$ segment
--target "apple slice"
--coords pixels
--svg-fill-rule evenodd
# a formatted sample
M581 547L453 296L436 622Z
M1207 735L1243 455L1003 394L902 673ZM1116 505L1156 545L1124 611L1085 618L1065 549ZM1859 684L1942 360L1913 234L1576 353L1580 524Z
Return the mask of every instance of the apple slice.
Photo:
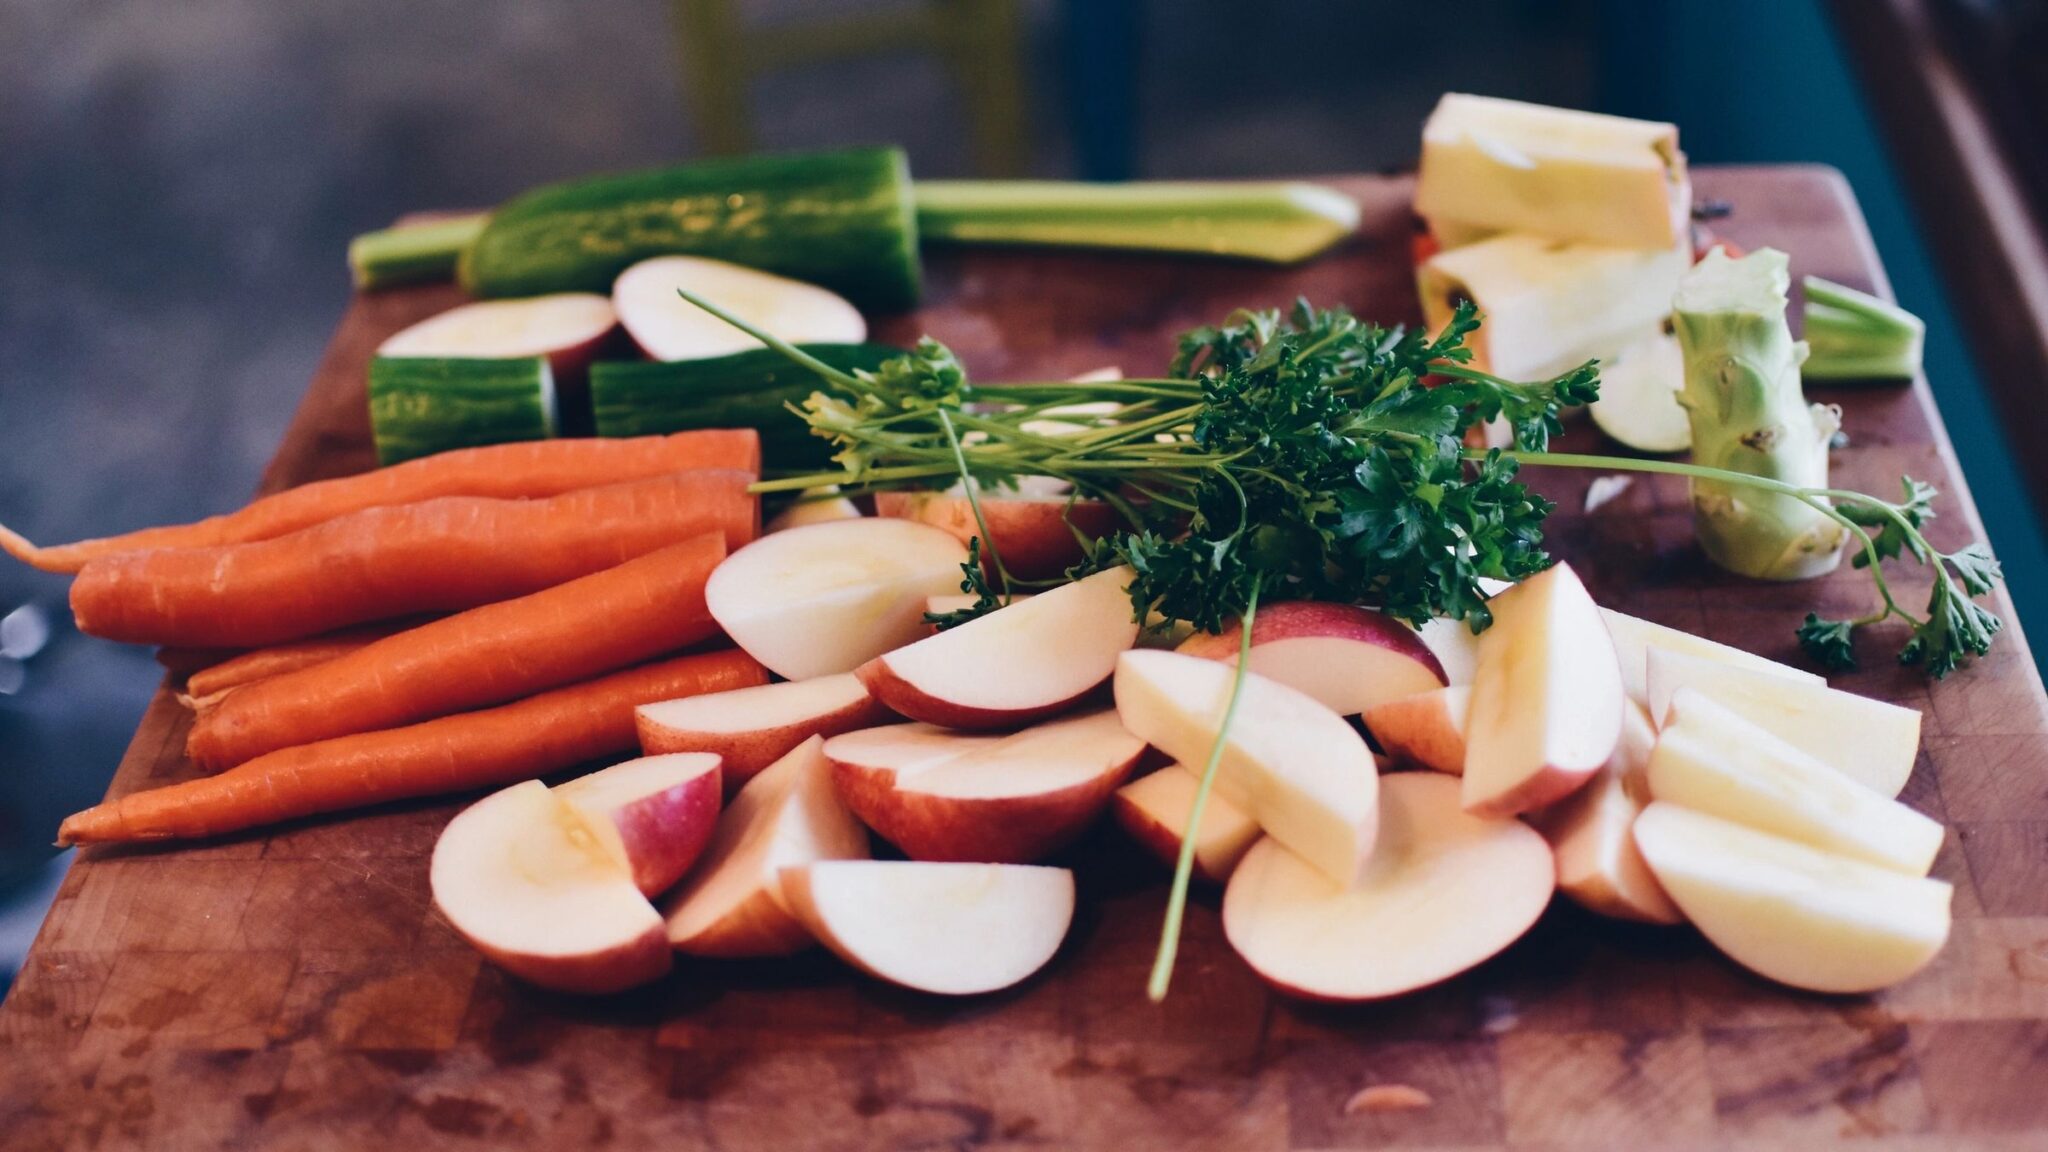
M1676 651L1652 650L1648 661L1649 707L1653 718L1662 723L1674 695L1682 688L1693 688L1788 743L1888 797L1897 797L1910 777L1917 756L1922 716L1917 710L1834 689L1817 680L1800 681L1690 656Z
M407 357L509 359L546 357L556 378L575 377L586 368L618 323L611 301L594 293L560 293L526 298L481 301L465 304L416 323L386 339L376 350L379 357Z
M642 894L653 897L670 888L688 871L710 839L722 803L719 756L691 753L650 756L614 765L560 785L554 794L584 818L597 840L628 870Z
M722 816L698 867L664 903L668 943L683 953L717 957L785 956L811 945L811 936L784 903L779 870L823 860L867 858L867 833L834 792L821 738L812 737L747 782Z
M1075 906L1074 874L1065 869L1022 865L888 861L834 861L786 869L781 876L787 904L820 942L848 963L874 977L919 991L943 995L971 995L996 991L1017 984L1043 967L1056 953L1070 926Z
M1647 770L1650 796L1823 850L1915 876L1926 876L1945 836L1942 824L1870 788L1782 740L1694 689L1681 689L1672 697Z
M1340 884L1357 878L1371 852L1379 826L1377 802L1379 775L1368 747L1349 723L1308 695L1254 673L1246 673L1238 708L1229 730L1212 791L1258 822L1263 830ZM1125 653L1118 662L1114 686L1117 707L1125 727L1195 774L1206 765L1222 724L1237 672L1221 663L1177 653L1138 650Z
M824 746L840 796L869 827L916 861L1030 863L1054 853L1085 829L1129 775L1146 748L1144 742L1125 731L1113 710L1057 719L1007 736L969 735L923 725L881 728L834 737Z
M1116 792L1111 808L1118 822L1136 841L1170 867L1176 866L1200 781L1193 771L1170 765L1123 786ZM1212 791L1195 832L1194 878L1221 885L1261 834L1255 820Z
M905 717L953 728L1013 727L1065 711L1100 686L1114 671L1118 655L1132 646L1139 633L1127 592L1132 570L1121 567L1099 572L882 655L856 670L873 697Z
M1738 963L1774 981L1815 992L1847 994L1868 992L1900 982L1924 967L1942 947L1950 931L1952 888L1945 882L1911 876L1839 856L1665 802L1654 802L1636 820L1637 846L1667 893L1708 940Z
M1622 734L1612 758L1587 785L1550 808L1532 815L1531 822L1550 844L1556 859L1558 889L1570 899L1594 913L1614 918L1661 924L1679 924L1684 917L1658 883L1638 851L1633 836L1634 821L1649 801L1644 772L1658 736L1642 706L1631 701L1625 711Z
M1627 692L1632 699L1648 706L1647 659L1651 649L1671 651L1706 660L1814 683L1824 683L1823 677L1702 637L1604 608L1602 613L1615 648ZM1652 709L1653 723L1661 713Z
M926 616L945 615L973 607L978 601L978 596L962 593L928 596L925 609ZM1013 593L1009 600L1011 604L1032 598L1030 593ZM936 635L942 630L927 620L926 627L927 635Z
M1466 685L1437 688L1377 704L1364 711L1362 720L1383 751L1396 760L1451 775L1463 774L1466 749L1464 732L1469 710L1470 688Z
M1535 923L1550 900L1555 875L1549 849L1541 837L1519 821L1483 819L1461 811L1458 781L1431 773L1401 773L1382 780L1381 835L1373 860L1355 884L1339 884L1270 837L1256 843L1229 879L1222 905L1224 933L1235 950L1265 981L1292 995L1331 1001L1370 1000L1404 993L1447 979L1484 961L1517 940Z
M1416 634L1437 659L1444 672L1445 683L1451 686L1469 685L1476 669L1479 638L1465 621L1446 617L1436 617L1424 623Z
M825 288L705 257L674 255L646 259L625 269L613 283L612 301L622 326L649 358L662 362L719 357L763 347L759 341L678 296L681 287L791 344L826 343L859 343L867 338L866 320L848 301Z
M659 917L622 863L593 834L579 814L538 781L526 781L481 799L451 820L436 843L430 866L430 886L435 904L454 930L493 962L520 979L554 990L591 994L618 991L658 979L670 969L670 957Z
M963 543L987 535L983 543L983 562L987 565L990 542L1011 576L1022 581L1056 579L1085 556L1082 538L1099 539L1127 526L1113 506L1099 500L1073 499L1065 495L1041 497L984 490L977 494L988 531L984 534L966 495L955 492L878 492L874 498L877 516L905 518L946 530Z
M781 509L763 528L766 534L817 523L824 523L862 518L863 513L849 498L838 494L839 490L835 484L804 490L798 498Z
M713 571L704 590L709 613L738 646L784 679L800 680L852 671L869 659L911 642L924 633L923 606L929 596L958 590L966 548L942 531L908 521L865 518L808 525L767 535L735 551Z
M1441 663L1412 628L1383 614L1353 605L1308 601L1275 603L1255 615L1251 639L1251 671L1304 692L1342 716L1355 715L1378 703L1443 686L1447 681ZM1181 653L1236 664L1240 647L1240 624L1233 619L1218 633L1196 632L1177 648Z
M1463 793L1466 809L1480 815L1509 816L1552 804L1585 783L1611 756L1619 739L1626 696L1615 653L1600 612L1569 565L1561 563L1518 584L1491 601L1495 623L1482 634L1467 723Z
M786 681L644 705L634 713L642 749L647 753L704 752L720 756L726 792L731 794L756 774L813 735L828 736L889 723L894 715L873 699L852 673L843 673L804 680Z

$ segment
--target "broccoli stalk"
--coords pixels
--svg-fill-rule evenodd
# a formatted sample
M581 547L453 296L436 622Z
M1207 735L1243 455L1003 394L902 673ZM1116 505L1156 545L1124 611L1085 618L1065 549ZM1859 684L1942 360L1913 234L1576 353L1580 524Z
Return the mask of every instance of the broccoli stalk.
M1793 340L1786 322L1788 261L1784 253L1765 248L1733 261L1717 247L1682 279L1674 301L1674 322L1684 356L1684 383L1680 397L1692 430L1693 460L1699 465L1776 480L1808 489L1827 488L1829 441L1839 426L1839 410L1807 403L1800 387L1800 369L1808 347ZM1704 551L1715 564L1740 575L1771 580L1808 579L1835 569L1847 534L1839 521L1796 497L1723 481L1695 478L1692 482L1695 530Z

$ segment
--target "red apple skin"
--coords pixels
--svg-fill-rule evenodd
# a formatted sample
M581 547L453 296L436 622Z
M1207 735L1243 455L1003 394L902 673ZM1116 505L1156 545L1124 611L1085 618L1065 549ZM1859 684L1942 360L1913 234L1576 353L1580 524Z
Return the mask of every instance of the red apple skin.
M966 705L934 697L901 678L887 663L885 655L871 660L854 671L871 696L888 710L913 720L959 730L1000 730L1020 727L1070 711L1099 690L1109 676L1064 699L1028 708L1009 710L990 709Z
M1452 722L1438 690L1392 700L1367 709L1362 718L1367 728L1386 753L1399 762L1453 775L1462 775L1465 752L1464 736L1460 726Z
M644 755L684 752L706 752L721 756L725 795L729 797L754 776L814 735L829 737L846 732L885 725L902 719L871 695L835 711L778 727L734 732L702 732L672 727L651 719L643 712L636 712L636 726Z
M648 897L656 896L673 886L695 862L709 841L723 803L719 771L713 770L617 809L611 816L621 838L636 886Z
M1110 809L1118 824L1141 847L1169 867L1177 867L1182 841L1181 836L1140 807L1120 796L1113 796ZM1227 876L1219 876L1206 867L1197 852L1192 863L1191 876L1198 881L1219 886L1227 881ZM1178 767L1169 765L1165 770L1180 771Z
M1091 779L1055 791L1024 796L968 799L895 789L896 771L837 760L832 761L833 782L843 801L871 829L915 861L1030 864L1048 857L1077 838L1109 803L1116 790L1126 782L1145 751L1141 747L1124 760Z
M603 995L638 987L659 979L671 971L673 954L664 931L657 925L631 942L600 952L574 956L548 957L502 951L455 930L487 959L522 981L550 990L583 995Z
M1347 639L1382 648L1414 661L1441 685L1449 681L1440 661L1413 629L1377 611L1353 605L1316 601L1288 601L1261 608L1255 617L1250 641L1253 648L1283 640L1317 638ZM1175 650L1183 654L1234 663L1241 646L1240 622L1232 619L1219 634L1196 631Z
M1082 547L1074 535L1076 529L1092 539L1108 536L1126 527L1123 517L1108 503L1092 500L1029 499L982 496L980 502L991 540L983 542L983 564L988 567L990 541L1012 577L1028 580L1055 579L1083 558ZM983 534L966 497L941 493L880 492L874 497L877 516L918 520L950 532L964 543Z
M754 892L747 900L683 945L670 944L664 936L664 946L694 956L723 959L746 959L799 954L817 943L807 929L764 887Z

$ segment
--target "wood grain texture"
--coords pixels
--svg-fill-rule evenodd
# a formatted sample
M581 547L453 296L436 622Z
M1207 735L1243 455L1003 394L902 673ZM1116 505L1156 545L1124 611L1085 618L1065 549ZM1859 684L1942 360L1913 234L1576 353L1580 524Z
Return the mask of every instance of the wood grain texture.
M1080 870L1081 904L1072 936L1045 974L981 1001L943 1002L872 984L820 954L767 963L686 962L661 986L599 1002L523 989L474 957L430 909L425 858L455 803L416 803L180 849L87 849L73 868L0 1020L0 1144L8 1148L363 1148L973 1149L1718 1148L2021 1149L2048 1136L2048 705L2023 638L2001 593L2008 628L1992 658L1933 687L1887 658L1896 635L1868 640L1863 669L1835 683L1925 712L1928 737L1907 801L1955 826L1935 873L1957 884L1955 938L1928 973L1875 997L1823 999L1770 986L1715 956L1692 932L1603 923L1561 904L1517 947L1465 977L1393 1002L1341 1009L1294 1003L1270 995L1224 945L1212 893L1192 906L1173 997L1156 1007L1141 996L1166 887L1157 865L1104 828L1066 854ZM937 335L988 378L1053 378L1107 365L1156 372L1177 332L1243 305L1283 305L1299 294L1384 319L1413 318L1404 179L1345 180L1367 209L1362 238L1309 268L1288 270L1123 256L1017 252L934 253L930 306L878 324L880 339ZM1794 625L1814 600L1841 609L1864 603L1865 579L1846 570L1820 585L1760 586L1710 571L1691 543L1682 485L1643 479L1593 517L1580 515L1589 474L1534 476L1560 507L1550 537L1606 604L1795 662ZM1826 169L1704 170L1701 192L1737 204L1727 235L1791 251L1796 272L1882 289L1882 274L1845 185ZM369 350L388 332L456 301L453 289L419 289L356 301L264 482L269 489L370 465L361 383ZM1934 539L1946 548L1982 532L1924 385L1820 392L1843 407L1852 445L1834 458L1839 482L1890 490L1902 469L1944 488ZM111 785L115 795L186 777L184 712L159 694ZM1417 1088L1426 1107L1351 1107L1373 1085ZM1600 446L1582 423L1567 443Z

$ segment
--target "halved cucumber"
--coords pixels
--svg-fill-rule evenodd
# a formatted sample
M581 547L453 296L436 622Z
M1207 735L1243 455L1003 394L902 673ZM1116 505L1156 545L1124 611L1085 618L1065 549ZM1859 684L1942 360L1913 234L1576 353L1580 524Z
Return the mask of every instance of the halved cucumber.
M857 309L842 297L824 288L714 259L690 256L668 256L645 260L621 272L613 288L612 306L629 335L650 358L660 361L683 361L719 357L763 347L758 340L677 295L684 288L763 330L791 343L856 344L866 339L866 323Z
M558 424L554 376L545 358L501 359L378 357L371 362L368 384L370 422L380 462L386 465L457 448L553 437Z

